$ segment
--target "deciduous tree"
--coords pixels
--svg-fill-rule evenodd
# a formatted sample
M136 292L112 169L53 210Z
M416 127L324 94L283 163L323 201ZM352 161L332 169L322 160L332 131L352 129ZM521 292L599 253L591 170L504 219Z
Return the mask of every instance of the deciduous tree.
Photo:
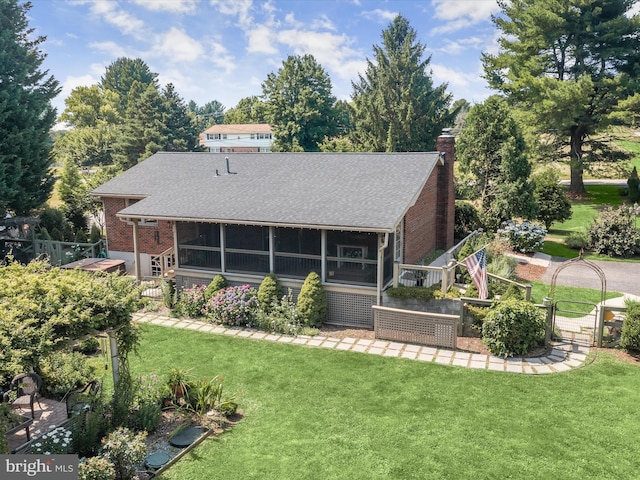
M236 106L227 110L224 115L224 124L240 124L263 123L267 123L265 116L266 112L265 111L266 107L264 102L257 96L251 96L240 99Z
M1 0L0 6L0 216L9 209L18 215L26 215L47 200L53 188L54 180L51 170L49 131L55 123L56 112L49 102L59 93L59 85L53 76L48 76L48 71L41 69L45 56L40 47L47 37L36 36L33 28L29 28L27 14L31 6L30 2L19 4L17 0Z
M332 136L336 134L335 113L336 98L332 95L332 85L328 74L311 54L301 56L289 56L277 73L270 73L262 86L264 99L266 106L266 117L272 128L275 137L274 150L293 151L300 149L307 151L317 151L319 143L327 136Z

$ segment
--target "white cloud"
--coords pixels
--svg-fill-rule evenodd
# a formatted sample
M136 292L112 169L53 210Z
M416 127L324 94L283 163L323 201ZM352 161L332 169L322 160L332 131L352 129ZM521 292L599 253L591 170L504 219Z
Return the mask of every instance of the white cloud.
M170 30L160 35L154 47L154 52L165 57L171 62L192 62L197 60L204 54L204 49L201 43L189 36L185 32L174 27L173 26Z
M116 1L112 0L93 0L89 2L91 6L90 9L91 13L101 18L106 22L115 26L123 33L138 38L144 38L144 22L120 7ZM74 2L79 3L86 4L87 1Z
M457 55L465 52L470 49L481 50L486 46L492 44L495 40L494 38L488 39L477 36L463 38L455 40L448 39L444 40L445 45L439 48L435 49L436 51L443 52L449 55Z
M311 25L311 29L316 30L320 30L322 29L327 30L336 31L336 27L332 21L323 13L318 19L314 19Z
M435 8L434 17L446 21L444 25L431 29L431 35L447 33L464 29L472 26L481 22L490 20L491 15L498 12L499 8L496 0L432 0L432 4Z
M399 13L394 11L379 9L372 10L366 10L361 13L363 17L374 20L381 22L386 22L393 21Z
M100 52L105 53L114 58L125 57L129 56L129 53L122 47L112 41L107 41L105 42L93 42L89 44L89 47L95 50Z
M345 35L338 35L328 32L319 32L290 29L281 31L277 35L278 41L293 49L296 55L309 54L313 55L317 62L325 68L334 72L344 78L353 78L356 71L367 63L363 60L364 55L350 47L351 40Z
M439 85L444 83L448 84L448 91L454 94L455 99L465 99L471 103L484 101L492 93L488 88L486 80L482 76L483 72L480 66L474 71L461 71L438 64L430 64L431 72L434 85Z
M252 22L252 17L250 14L253 8L253 0L210 0L210 4L218 9L219 12L223 14L238 18L238 23L241 27L246 28L250 26Z
M277 54L278 51L274 44L275 39L275 35L272 29L266 25L258 25L253 28L245 32L248 38L247 52L252 53L256 53Z
M200 0L131 0L135 3L153 11L166 11L178 13L192 13L196 11L196 7L199 1Z
M212 41L209 46L206 57L216 66L218 70L223 70L227 74L231 73L236 68L235 61L236 60L234 56L230 54L224 46L218 42Z

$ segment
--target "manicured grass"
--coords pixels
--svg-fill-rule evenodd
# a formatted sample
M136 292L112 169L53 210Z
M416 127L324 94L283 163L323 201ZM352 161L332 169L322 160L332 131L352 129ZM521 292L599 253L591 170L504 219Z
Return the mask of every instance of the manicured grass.
M590 304L598 304L601 300L602 295L600 290L556 285L554 296L555 300L565 300L579 303L571 304L571 308L576 314L563 313L563 315L569 317L578 317L582 314L589 314L593 309ZM532 301L535 303L542 303L543 298L550 296L550 285L539 282L527 282L532 284ZM607 291L605 297L607 299L618 298L624 295L620 293Z
M640 170L640 142L636 142L621 140L616 142L619 146L623 148L629 152L634 154L634 156L630 161L631 169L635 166L637 170Z
M586 185L587 198L579 200L572 201L572 218L564 222L558 223L554 223L549 232L549 236L557 238L565 238L572 232L581 232L586 233L587 229L597 215L600 209L607 205L617 206L622 204L624 200L620 193L620 187L613 185Z
M394 358L241 339L163 327L145 326L139 357L131 356L133 375L156 373L165 376L170 366L191 367L198 376L224 376L227 391L242 390L241 406L246 417L228 433L204 442L167 471L162 479L411 479L504 479L509 478L636 479L639 465L636 436L640 425L640 370L601 354L595 364L569 372L542 376L521 375L468 369Z

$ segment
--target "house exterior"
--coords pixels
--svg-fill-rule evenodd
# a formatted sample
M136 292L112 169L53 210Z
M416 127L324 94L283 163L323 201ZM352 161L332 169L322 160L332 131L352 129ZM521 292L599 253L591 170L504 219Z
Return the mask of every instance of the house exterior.
M123 259L138 278L152 274L153 262L163 253L171 252L175 261L172 267L178 288L207 283L219 272L232 284L247 283L258 286L266 274L273 272L285 288L291 288L296 296L309 271L316 271L321 277L327 293L329 323L366 327L373 327L372 305L380 305L383 288L391 282L394 262L417 263L435 249L447 249L453 245L454 209L453 165L455 152L454 137L446 133L438 138L438 152L390 153L274 153L267 154L157 153L93 191L104 203L106 231L110 258Z
M204 147L208 152L217 153L267 153L271 151L271 147L273 143L273 134L270 125L266 124L218 124L210 127L200 134L200 145Z

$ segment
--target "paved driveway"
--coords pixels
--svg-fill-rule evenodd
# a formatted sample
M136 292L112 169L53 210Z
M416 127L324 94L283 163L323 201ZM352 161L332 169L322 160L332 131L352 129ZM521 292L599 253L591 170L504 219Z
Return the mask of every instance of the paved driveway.
M607 291L614 291L636 295L640 296L640 263L636 263L601 261L592 261L596 264L603 270L606 280L606 287ZM601 289L601 282L596 272L592 270L585 264L578 263L559 272L556 284L566 286L574 286L588 288ZM553 257L542 279L543 283L551 283L552 277L558 266L568 260L560 258Z

